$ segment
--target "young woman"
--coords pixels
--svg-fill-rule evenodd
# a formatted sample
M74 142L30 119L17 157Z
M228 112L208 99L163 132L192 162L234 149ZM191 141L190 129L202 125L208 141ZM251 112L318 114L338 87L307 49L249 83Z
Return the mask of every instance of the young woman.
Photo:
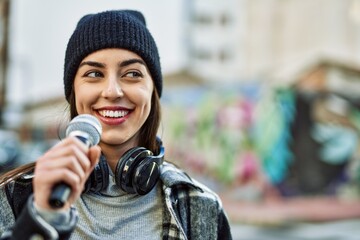
M160 139L156 136L160 121L160 99L162 92L162 76L158 52L155 42L147 28L144 17L140 12L131 10L109 11L84 16L79 22L68 43L65 57L64 74L65 97L69 104L71 119L83 114L90 114L100 121L102 129L100 144L88 148L78 137L68 136L48 151L33 164L10 172L3 177L0 184L0 232L3 239L100 239L231 239L230 227L220 201L217 195L163 159L163 149ZM49 199L54 187L61 182L66 183L71 191L62 208L55 208L49 204ZM154 161L159 167L159 178L141 170L146 161ZM137 186L144 182L154 181L154 187L147 189Z

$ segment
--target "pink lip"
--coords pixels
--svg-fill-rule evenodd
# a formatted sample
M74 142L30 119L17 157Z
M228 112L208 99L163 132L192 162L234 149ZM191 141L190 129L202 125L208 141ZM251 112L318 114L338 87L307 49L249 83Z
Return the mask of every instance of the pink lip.
M123 123L128 119L132 112L132 109L127 108L123 107L115 106L108 106L104 107L98 108L94 111L96 111L96 114L100 121L107 125L113 125L111 126L118 125L119 125ZM110 110L114 111L119 110L125 110L130 112L125 116L123 117L115 118L105 117L99 114L99 110L100 112L102 110Z

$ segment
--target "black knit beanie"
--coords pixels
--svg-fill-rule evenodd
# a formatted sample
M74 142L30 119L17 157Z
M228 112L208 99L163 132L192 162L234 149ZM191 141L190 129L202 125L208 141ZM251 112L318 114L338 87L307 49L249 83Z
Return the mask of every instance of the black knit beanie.
M146 63L153 80L159 96L161 96L162 90L162 76L159 56L156 44L152 36L146 26L146 22L144 16L140 12L132 10L115 10L102 12L95 14L90 14L85 16L80 19L68 43L65 56L64 73L64 84L65 96L68 102L72 90L74 78L81 61L89 54L98 50L108 48L123 48L138 54Z

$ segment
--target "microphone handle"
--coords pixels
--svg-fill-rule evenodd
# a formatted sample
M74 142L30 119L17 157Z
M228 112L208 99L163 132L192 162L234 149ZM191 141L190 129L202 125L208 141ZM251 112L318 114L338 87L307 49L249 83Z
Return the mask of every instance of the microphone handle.
M61 182L63 183L56 184L53 189L49 198L49 203L51 207L55 209L62 208L65 204L67 200L70 195L71 191L71 187L65 183Z

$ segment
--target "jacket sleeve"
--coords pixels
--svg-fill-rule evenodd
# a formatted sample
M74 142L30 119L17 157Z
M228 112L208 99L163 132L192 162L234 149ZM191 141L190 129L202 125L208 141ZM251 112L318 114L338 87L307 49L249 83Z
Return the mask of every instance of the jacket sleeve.
M28 200L20 215L17 219L13 227L9 230L4 232L1 237L0 240L8 239L15 240L35 238L38 239L69 239L70 236L76 225L77 221L77 212L73 207L70 212L70 218L68 223L54 226L50 224L40 216L36 210L33 205L33 195Z
M227 217L224 211L222 210L220 213L219 217L218 230L218 240L232 240L231 230L229 222Z

